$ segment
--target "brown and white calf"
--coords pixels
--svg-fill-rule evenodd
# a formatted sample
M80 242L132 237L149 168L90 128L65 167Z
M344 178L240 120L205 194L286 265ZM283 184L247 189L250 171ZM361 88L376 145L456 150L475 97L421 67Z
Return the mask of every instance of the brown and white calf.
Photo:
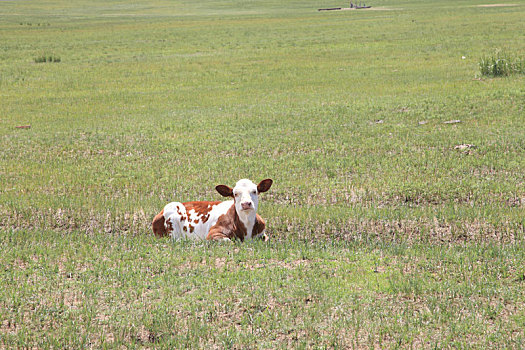
M160 237L169 235L176 239L182 238L216 240L227 240L238 239L242 241L246 239L259 238L266 239L264 220L256 213L258 208L258 195L269 190L273 182L270 178L263 180L257 185L246 178L238 181L233 189L225 185L216 185L216 189L223 197L232 197L233 200L223 201L195 201L182 203L174 202L167 204L164 208L154 219L152 223L153 232Z

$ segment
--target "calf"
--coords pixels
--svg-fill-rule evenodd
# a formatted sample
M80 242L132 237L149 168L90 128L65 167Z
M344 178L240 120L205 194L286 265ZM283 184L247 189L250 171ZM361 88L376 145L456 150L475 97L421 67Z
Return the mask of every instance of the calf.
M258 238L267 239L265 232L265 221L257 214L258 204L258 194L269 190L273 182L270 178L263 180L257 185L246 178L238 181L233 189L225 185L216 185L216 189L223 197L232 197L233 200L223 201L195 201L182 203L174 202L167 204L164 208L153 220L152 224L153 232L160 237L170 235L174 238L183 238L216 240L247 239Z

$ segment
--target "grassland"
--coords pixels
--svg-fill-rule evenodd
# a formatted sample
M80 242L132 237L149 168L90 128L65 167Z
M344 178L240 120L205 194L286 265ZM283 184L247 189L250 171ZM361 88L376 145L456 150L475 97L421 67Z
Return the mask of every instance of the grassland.
M517 279L517 266L523 266L525 255L520 246L500 247L487 244L472 246L361 244L353 242L323 240L314 244L291 240L239 245L160 241L148 236L79 235L73 239L65 239L60 233L19 231L3 234L0 245L4 252L0 260L5 269L2 274L3 331L2 341L9 346L63 347L140 346L175 348L197 347L202 348L374 347L455 348L517 348L524 342L523 331L523 278Z
M478 60L500 50L521 57L525 49L525 3L521 0L508 7L478 7L479 1L373 1L374 11L316 12L316 8L346 5L338 2L280 1L53 1L0 1L0 285L0 347L212 347L426 347L523 348L525 341L524 272L525 200L525 76L486 78L479 73ZM260 214L267 219L272 242L230 246L157 240L149 236L149 222L167 201L219 199L213 187L220 183L232 184L240 178L274 178L274 186L262 199Z

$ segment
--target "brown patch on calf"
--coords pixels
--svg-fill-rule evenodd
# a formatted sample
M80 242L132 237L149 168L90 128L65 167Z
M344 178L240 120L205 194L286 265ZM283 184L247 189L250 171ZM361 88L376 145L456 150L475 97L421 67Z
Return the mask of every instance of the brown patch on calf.
M165 224L164 211L163 209L159 214L156 215L154 219L153 218L152 227L153 231L156 236L161 237L168 236L169 234L166 230Z
M258 215L260 214L256 214L256 219L252 232L252 237L258 236L260 234L265 230L265 221Z
M221 203L221 201L193 201L189 202L182 203L185 207L187 212L188 212L193 209L197 215L198 216L204 216L208 214L213 208L216 204L217 205Z
M172 219L168 219L165 223L165 226L167 230L168 236L173 230L173 226L171 220Z
M247 234L247 229L241 221L235 209L235 205L232 205L226 214L221 215L215 225L211 227L206 239L209 240L220 240L224 238L234 239L236 238L243 241ZM265 230L265 221L256 213L256 218L252 232L252 238L258 235Z
M243 241L246 234L246 229L240 220L237 214L235 208L234 203L227 212L219 217L217 223L211 227L206 239L209 240L220 240L224 238L230 238L228 239L239 238Z

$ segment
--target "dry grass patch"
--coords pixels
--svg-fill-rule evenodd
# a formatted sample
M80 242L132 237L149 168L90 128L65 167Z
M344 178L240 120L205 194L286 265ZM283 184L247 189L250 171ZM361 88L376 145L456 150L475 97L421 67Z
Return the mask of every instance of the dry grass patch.
M507 7L518 6L518 4L502 3L498 4L487 4L477 5L477 7Z

